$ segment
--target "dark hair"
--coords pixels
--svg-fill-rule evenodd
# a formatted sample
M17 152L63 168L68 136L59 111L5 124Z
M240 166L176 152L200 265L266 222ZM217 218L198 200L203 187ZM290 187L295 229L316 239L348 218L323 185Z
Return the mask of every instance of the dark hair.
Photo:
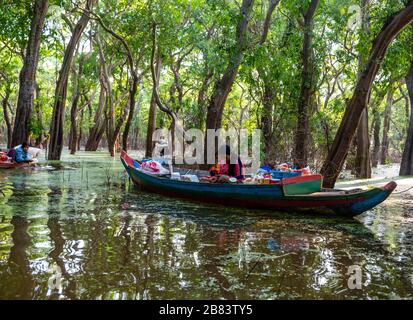
M229 163L228 174L231 177L235 177L235 172L236 164ZM225 145L225 151L227 156L230 156L231 154L231 149L229 145ZM237 160L239 166L241 167L242 166L239 156Z
M27 142L23 142L22 144L22 148L30 147L29 146L29 144Z

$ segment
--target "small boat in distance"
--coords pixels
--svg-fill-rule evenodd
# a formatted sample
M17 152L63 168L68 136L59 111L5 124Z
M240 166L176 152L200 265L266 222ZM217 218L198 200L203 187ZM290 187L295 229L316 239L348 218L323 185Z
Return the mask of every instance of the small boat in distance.
M7 161L0 161L0 169L10 169L21 168L30 166L30 164L26 163L19 163Z
M148 191L168 196L204 202L221 204L231 206L270 209L280 211L302 211L314 213L336 215L351 217L358 215L376 206L385 200L393 191L397 185L393 180L382 187L376 187L364 190L360 189L347 190L327 189L322 189L322 176L317 174L282 179L279 183L262 185L252 184L244 184L204 183L174 180L167 176L156 176L144 172L136 166L136 161L125 152L121 152L121 161L134 185Z

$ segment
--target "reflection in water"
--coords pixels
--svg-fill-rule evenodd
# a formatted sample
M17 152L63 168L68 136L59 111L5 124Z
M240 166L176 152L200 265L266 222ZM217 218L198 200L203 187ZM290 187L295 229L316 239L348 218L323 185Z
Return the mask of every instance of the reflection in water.
M13 243L13 245L10 250L9 265L10 278L6 281L12 280L14 284L8 283L11 287L11 292L6 293L6 298L8 298L7 293L11 297L15 296L17 298L24 299L28 299L32 298L34 286L34 282L30 266L30 262L26 251L32 242L28 231L29 221L24 217L18 216L14 216L11 220L14 229L11 235Z
M118 163L103 155L100 160L95 154L81 153L76 163L72 157L69 171L63 161L58 171L8 172L7 181L13 185L13 193L1 206L6 210L0 210L0 299L7 299L199 299L261 299L328 298L370 299L381 298L412 298L412 247L413 220L410 200L397 199L386 203L356 220L333 219L297 214L274 213L269 217L268 212L220 207L181 201L143 192L130 187ZM355 264L363 268L363 290L350 290L347 285L348 268ZM61 272L61 288L50 288L49 281L53 275L52 270L58 267ZM111 169L114 179L107 185L107 173Z
M61 201L63 194L61 189L57 187L52 187L48 195L48 213L49 217L47 221L47 226L50 231L49 235L53 249L47 254L51 259L51 265L59 267L53 270L58 270L59 275L58 286L49 286L48 296L49 294L50 299L57 299L66 297L68 298L75 299L76 283L70 275L67 270L64 259L61 255L64 253L65 242L59 221L60 214L60 210L55 207L59 207L59 202ZM73 188L68 188L68 196L73 195ZM64 295L62 295L63 285L65 286ZM70 266L70 256L68 263Z

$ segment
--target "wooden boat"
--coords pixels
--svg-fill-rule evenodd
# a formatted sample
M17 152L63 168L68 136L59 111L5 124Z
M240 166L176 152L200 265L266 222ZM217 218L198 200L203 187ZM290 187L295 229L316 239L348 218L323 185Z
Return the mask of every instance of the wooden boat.
M393 180L382 187L376 187L365 190L358 189L350 190L322 189L322 175L301 176L283 179L277 184L258 185L252 184L226 184L214 183L214 184L173 180L165 176L157 176L146 173L136 167L137 162L125 153L121 152L121 161L134 184L148 191L170 196L211 203L215 203L234 206L271 209L279 211L305 211L314 213L329 214L351 217L358 215L376 206L382 202L390 195L397 185Z
M30 165L27 163L20 163L5 161L0 161L0 169L11 169L27 167Z

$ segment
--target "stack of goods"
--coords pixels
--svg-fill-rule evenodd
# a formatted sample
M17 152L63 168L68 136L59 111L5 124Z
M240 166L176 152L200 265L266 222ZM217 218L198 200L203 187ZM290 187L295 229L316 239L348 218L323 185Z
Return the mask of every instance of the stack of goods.
M267 166L260 168L252 179L253 180L249 183L262 184L274 184L278 182L278 180L274 179L272 176L271 172L271 168Z
M284 178L289 178L297 176L306 175L310 175L311 171L308 167L301 169L297 169L297 168L286 163L283 163L273 168L269 166L265 166L261 167L253 177L245 179L244 183L251 184L275 184Z
M311 171L309 167L308 166L305 168L301 169L297 169L297 167L284 163L282 164L278 165L275 169L271 171L273 178L280 179L304 175L310 175Z
M184 174L186 175L182 175L180 180L182 181L195 182L199 182L199 179L197 175Z

